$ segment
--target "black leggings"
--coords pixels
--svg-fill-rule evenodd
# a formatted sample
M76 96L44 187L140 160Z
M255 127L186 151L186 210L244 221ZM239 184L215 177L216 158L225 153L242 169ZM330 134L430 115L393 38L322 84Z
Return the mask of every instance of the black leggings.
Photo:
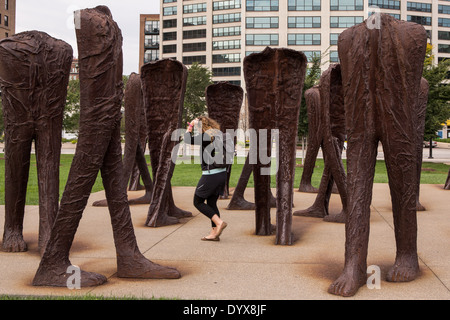
M194 205L199 211L210 219L215 215L218 215L220 218L220 214L217 206L217 202L219 195L217 194L213 194L207 198L203 198L195 194L194 197ZM215 223L211 220L212 228L216 227Z

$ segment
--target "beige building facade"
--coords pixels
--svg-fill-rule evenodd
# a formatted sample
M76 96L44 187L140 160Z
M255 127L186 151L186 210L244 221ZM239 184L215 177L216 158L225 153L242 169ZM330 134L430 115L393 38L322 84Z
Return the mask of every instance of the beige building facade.
M16 18L16 0L0 0L0 40L12 35L15 34Z
M246 55L263 50L266 46L277 47L287 47L304 52L309 58L314 54L322 55L323 69L327 68L330 62L338 62L337 47L337 40L340 33L347 28L364 21L373 12L378 11L388 13L399 19L421 23L427 31L434 55L440 59L450 58L450 0L440 0L397 1L391 0L224 0L161 0L160 31L160 58L175 58L188 66L197 61L213 71L213 81L227 81L244 86L243 73L241 69L243 60Z

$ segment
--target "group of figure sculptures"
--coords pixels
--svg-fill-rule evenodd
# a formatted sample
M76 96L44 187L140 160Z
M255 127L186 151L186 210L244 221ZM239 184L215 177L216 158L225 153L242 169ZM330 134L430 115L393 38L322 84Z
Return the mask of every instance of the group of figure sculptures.
M138 248L128 206L137 203L149 204L146 226L157 227L178 223L179 219L193 214L176 206L170 182L175 164L172 160L172 151L178 142L172 139L172 133L180 128L188 68L176 60L166 59L145 64L139 74L131 74L124 93L122 79L122 35L108 8L100 6L78 11L79 24L76 29L80 65L81 113L77 147L63 195L59 203L59 168L62 120L73 50L69 45L42 32L34 31L19 33L0 42L0 77L6 129L5 210L5 226L2 246L5 251L23 251L27 250L22 233L31 144L35 141L38 170L40 223L39 242L42 258L33 282L37 286L65 286L70 248L98 172L102 175L106 198L94 206L108 206L117 254L118 277L179 278L181 274L176 269L158 265L145 258ZM317 193L316 200L310 208L293 212L296 140L299 112L307 64L306 56L301 52L285 48L269 49L245 57L243 64L249 107L249 126L255 130L260 153L271 155L271 138L265 146L260 143L259 129L279 129L279 154L275 197L271 192L269 175L260 173L270 164L251 164L247 157L233 195L226 184L225 197L231 196L227 210L255 210L255 235L276 235L276 245L291 245L293 216L310 216L346 224L345 265L342 274L329 288L330 293L351 297L366 281L370 207L378 141L383 145L391 192L397 250L396 261L387 276L387 281L411 281L418 275L416 210L424 210L419 201L419 193L424 120L428 90L428 83L421 77L426 45L426 33L421 25L397 20L381 13L379 29L368 28L365 22L348 29L340 35L338 46L340 64L332 64L322 75L319 84L305 92L309 123L309 143L299 191ZM220 121L221 130L236 130L243 98L243 88L221 81L206 88L206 99L209 116ZM319 189L315 190L310 183L318 148L323 150L325 166ZM104 276L82 270L81 286L99 285L107 281ZM343 211L336 215L329 215L329 198L334 189L340 194ZM124 96L126 140L123 160L120 140L121 100ZM127 199L127 188L137 188L141 176L146 193L139 199ZM254 202L245 200L244 192L253 171L255 194ZM341 159L345 137L348 141L346 173ZM144 154L147 143L149 147L152 175L149 171ZM276 224L271 223L270 209L276 207Z

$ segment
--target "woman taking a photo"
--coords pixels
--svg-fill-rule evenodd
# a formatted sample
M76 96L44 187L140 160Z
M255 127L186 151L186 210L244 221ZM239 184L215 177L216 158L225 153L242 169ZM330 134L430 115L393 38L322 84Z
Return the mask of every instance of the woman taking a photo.
M183 140L188 144L200 144L202 176L196 188L194 198L194 206L203 214L211 220L212 228L209 234L200 239L204 241L220 241L220 236L223 230L227 227L227 223L220 218L220 213L217 205L217 201L220 195L223 195L225 185L227 177L227 168L222 166L215 166L211 159L214 158L214 149L208 155L208 150L212 149L207 147L214 142L215 136L221 135L220 126L214 119L206 117L200 117L190 122ZM194 127L198 128L199 134L195 136L192 134Z

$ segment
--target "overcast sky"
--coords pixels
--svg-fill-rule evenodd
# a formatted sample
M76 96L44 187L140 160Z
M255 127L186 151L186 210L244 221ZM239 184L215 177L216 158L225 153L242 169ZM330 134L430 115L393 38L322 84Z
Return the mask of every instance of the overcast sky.
M24 31L34 30L43 31L54 37L65 41L71 45L75 56L78 56L74 24L73 11L86 8L92 8L98 5L105 5L109 7L112 13L114 19L118 24L122 32L123 38L124 67L123 74L128 75L134 72L139 73L139 18L140 14L155 14L159 13L160 7L160 0L64 0L18 0L16 3L16 33Z

